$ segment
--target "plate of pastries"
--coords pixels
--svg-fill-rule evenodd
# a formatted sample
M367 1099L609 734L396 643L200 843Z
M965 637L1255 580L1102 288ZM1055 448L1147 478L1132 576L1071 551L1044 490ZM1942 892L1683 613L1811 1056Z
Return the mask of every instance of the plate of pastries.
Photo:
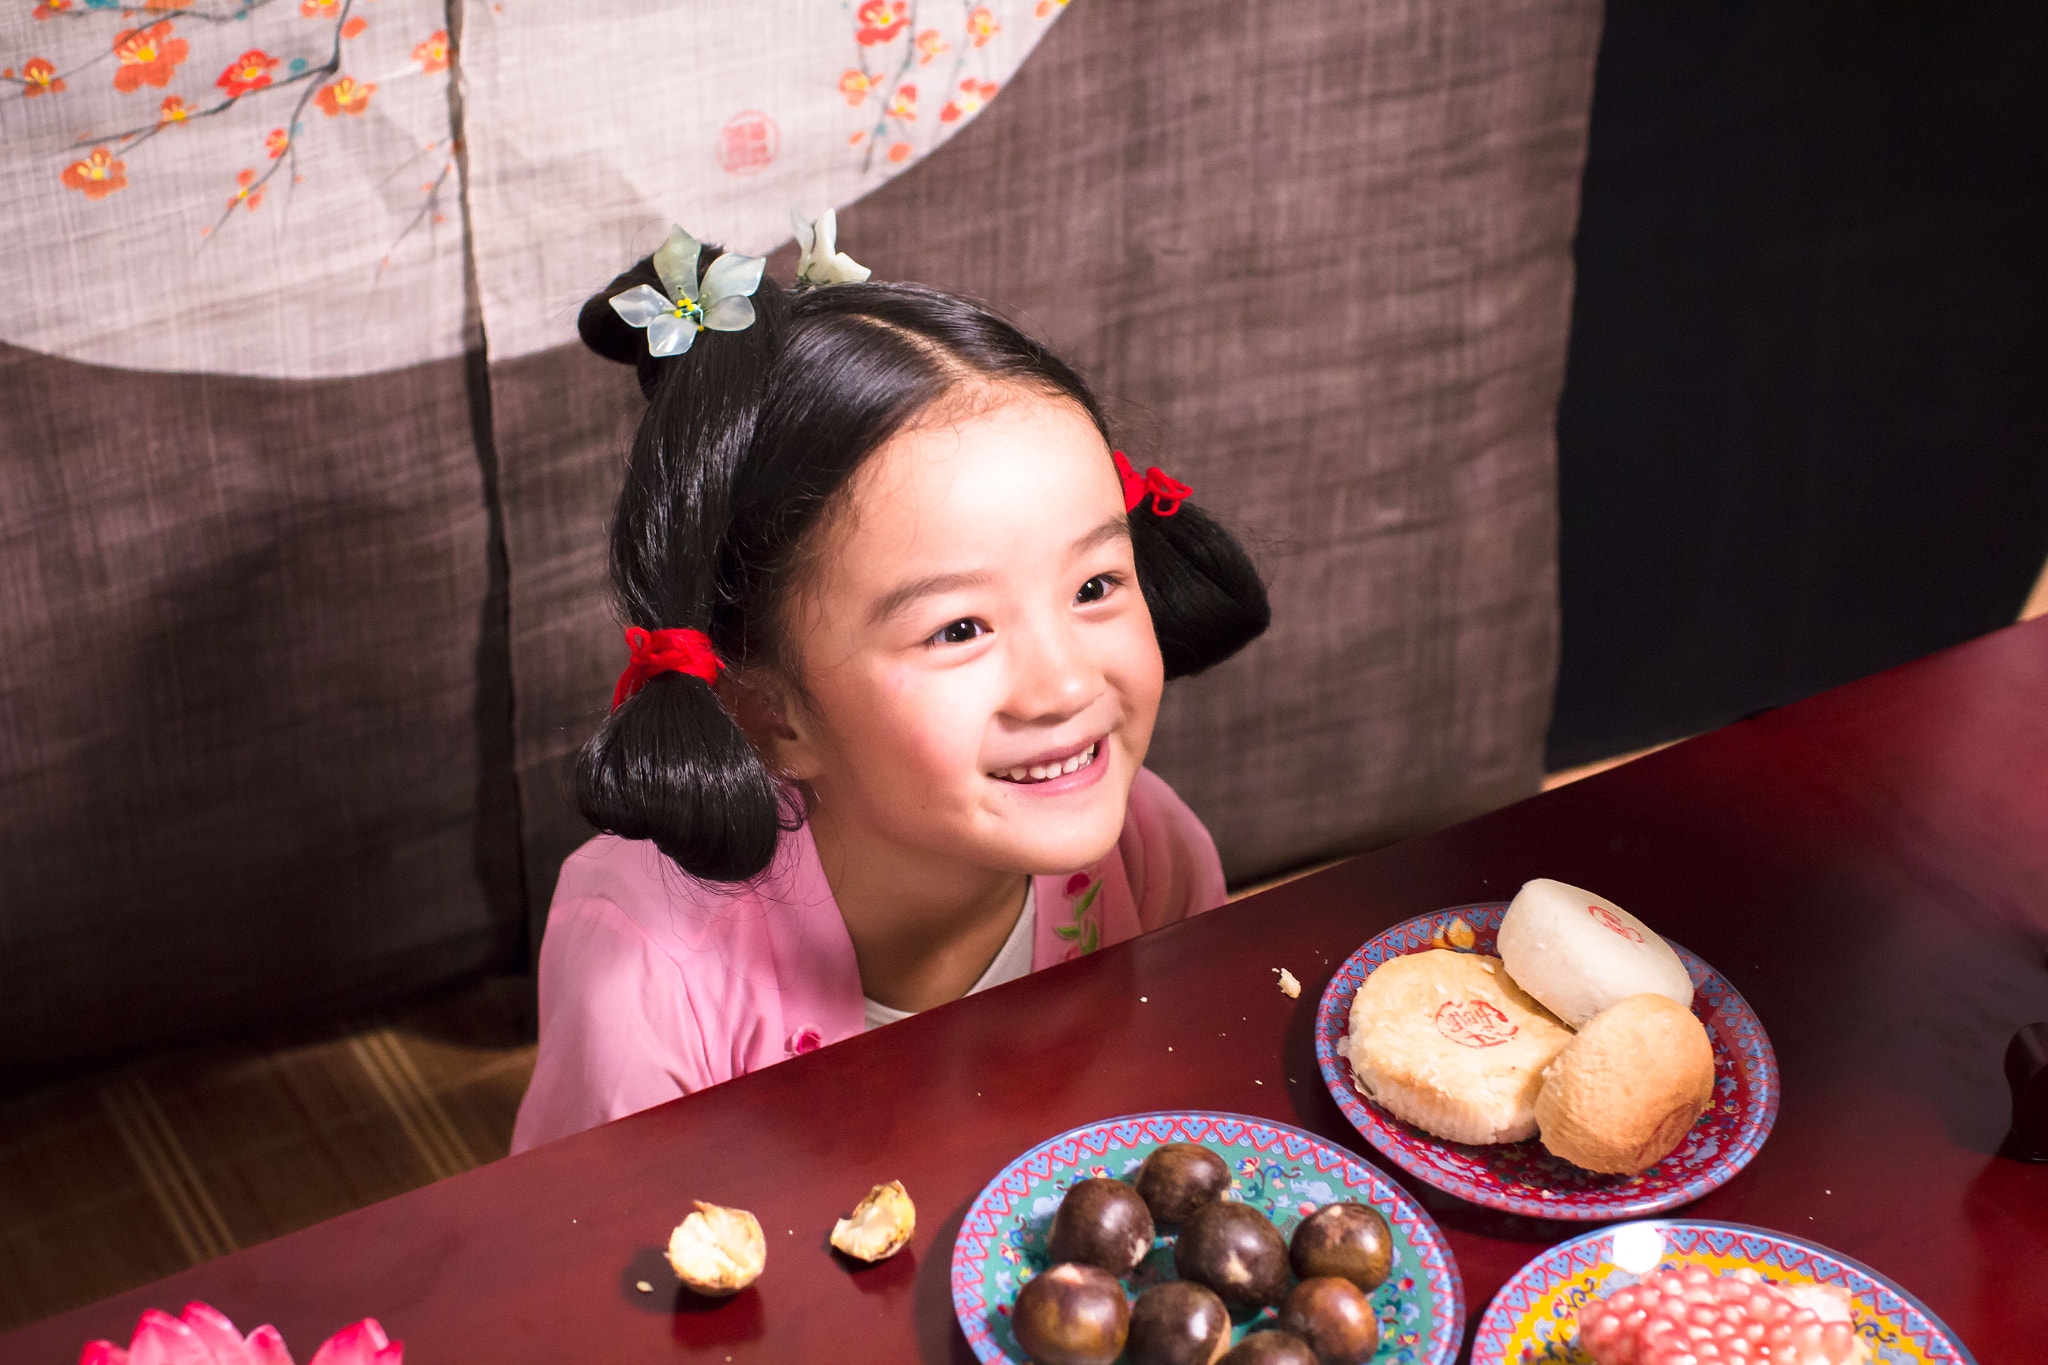
M1637 1218L1685 1204L1726 1182L1756 1154L1770 1131L1779 1104L1778 1066L1755 1011L1720 973L1607 898L1556 880L1527 882L1511 903L1466 905L1416 917L1373 937L1346 960L1319 1000L1314 1043L1323 1080L1350 1123L1387 1158L1428 1184L1480 1205L1534 1217L1590 1221Z

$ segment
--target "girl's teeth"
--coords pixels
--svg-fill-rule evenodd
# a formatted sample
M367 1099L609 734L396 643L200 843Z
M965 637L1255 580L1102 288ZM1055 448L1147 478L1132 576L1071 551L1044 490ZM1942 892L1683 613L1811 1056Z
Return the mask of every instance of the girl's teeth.
M1043 781L1074 772L1091 763L1096 755L1099 744L1061 762L1012 768L998 775L1014 782Z

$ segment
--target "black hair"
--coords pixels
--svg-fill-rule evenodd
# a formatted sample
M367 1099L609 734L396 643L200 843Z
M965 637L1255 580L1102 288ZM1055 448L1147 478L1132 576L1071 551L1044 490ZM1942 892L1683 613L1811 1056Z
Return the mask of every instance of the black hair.
M966 386L1016 385L1072 402L1111 440L1101 405L1078 374L1015 326L968 299L908 284L850 283L792 293L765 281L753 298L756 322L737 332L701 332L688 352L665 359L649 355L645 333L620 320L608 300L636 284L660 285L649 257L587 301L578 319L583 342L603 357L635 366L649 404L633 440L610 532L611 574L622 615L632 626L703 630L728 667L789 664L780 620L812 530L864 460L895 434ZM596 828L624 837L650 839L683 870L704 880L738 883L765 871L783 831L796 828L802 815L786 785L773 775L709 686L695 676L665 672L612 712L577 755L572 786L578 809ZM1162 518L1148 499L1129 515L1137 570L1169 678L1198 672L1234 654L1266 628L1270 615L1264 584L1231 534L1189 501Z

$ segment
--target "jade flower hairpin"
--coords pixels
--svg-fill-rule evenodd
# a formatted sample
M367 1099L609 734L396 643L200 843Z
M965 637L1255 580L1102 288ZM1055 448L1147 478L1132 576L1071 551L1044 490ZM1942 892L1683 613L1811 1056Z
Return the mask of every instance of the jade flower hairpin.
M610 298L611 307L630 326L646 329L650 354L662 358L688 352L700 328L724 331L744 330L755 321L756 313L751 298L761 283L766 259L726 252L711 263L699 281L698 266L702 245L680 226L673 226L662 246L655 252L652 260L663 290L642 283Z
M836 250L836 211L828 208L814 223L805 220L799 211L791 209L791 221L801 254L796 273L797 285L804 287L817 287L834 284L865 282L872 272L844 253Z

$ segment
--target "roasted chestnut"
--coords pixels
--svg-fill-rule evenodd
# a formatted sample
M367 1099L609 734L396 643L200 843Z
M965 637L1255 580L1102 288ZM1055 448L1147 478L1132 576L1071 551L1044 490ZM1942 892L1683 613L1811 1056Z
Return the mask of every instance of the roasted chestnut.
M1131 1315L1122 1285L1115 1277L1092 1265L1065 1263L1052 1266L1026 1283L1012 1305L1011 1324L1018 1343L1036 1365L1110 1365L1124 1349Z
M1363 1365L1372 1358L1378 1347L1378 1324L1369 1296L1348 1279L1334 1276L1305 1279L1290 1292L1280 1312L1280 1325L1305 1339L1322 1365Z
M714 1297L732 1296L760 1276L765 1264L765 1236L756 1218L750 1211L694 1201L694 1210L672 1232L667 1254L672 1269L684 1284L701 1294Z
M1133 1186L1120 1180L1096 1177L1078 1181L1069 1189L1053 1218L1047 1241L1047 1254L1052 1261L1094 1265L1117 1277L1128 1275L1152 1248L1155 1232L1153 1220L1145 1202Z
M1252 1332L1221 1358L1217 1365L1319 1365L1314 1352L1305 1340L1291 1331L1275 1329Z
M1145 1291L1132 1307L1126 1352L1131 1365L1214 1365L1230 1346L1232 1324L1222 1300L1208 1288L1188 1280L1162 1282Z
M1385 1281L1391 1270L1393 1247L1391 1234L1384 1216L1369 1204L1335 1203L1317 1210L1296 1227L1291 1242L1289 1259L1295 1275L1303 1280L1332 1275L1344 1278L1368 1293Z
M1175 1266L1179 1277L1208 1286L1234 1311L1249 1310L1279 1302L1288 1288L1288 1254L1286 1241L1262 1212L1238 1201L1219 1200L1200 1207L1183 1225L1175 1246Z
M1221 1197L1233 1180L1229 1166L1216 1152L1200 1144L1178 1142L1161 1145L1146 1157L1133 1184L1158 1223L1177 1225L1185 1221L1200 1206Z

